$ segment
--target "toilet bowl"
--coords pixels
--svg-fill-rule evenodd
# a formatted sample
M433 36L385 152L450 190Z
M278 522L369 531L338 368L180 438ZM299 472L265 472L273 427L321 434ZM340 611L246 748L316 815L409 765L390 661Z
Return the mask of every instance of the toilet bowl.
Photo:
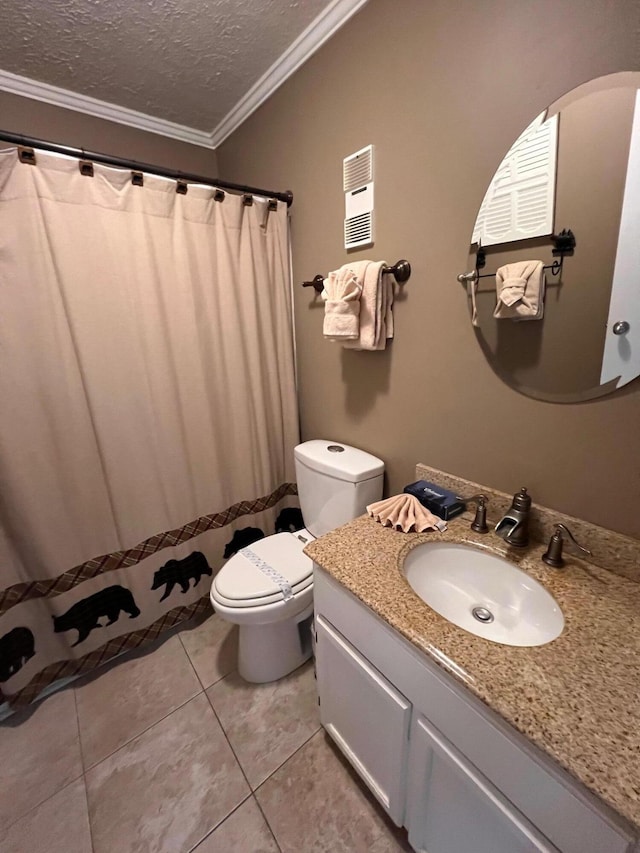
M264 683L284 677L312 656L311 625L313 617L313 562L302 552L307 543L363 513L367 504L381 498L384 465L379 459L353 447L323 440L311 440L297 446L294 451L298 490L302 512L307 527L294 533L278 533L256 541L230 558L213 580L210 597L213 608L224 619L239 626L238 671L242 678L251 683Z
M238 671L242 678L253 683L262 683L276 680L293 671L311 656L311 623L313 612L312 562L303 552L304 545L315 538L304 529L298 533L279 533L261 540L240 551L228 561L212 582L210 597L214 610L224 619L239 626ZM264 570L265 566L272 570L268 575Z

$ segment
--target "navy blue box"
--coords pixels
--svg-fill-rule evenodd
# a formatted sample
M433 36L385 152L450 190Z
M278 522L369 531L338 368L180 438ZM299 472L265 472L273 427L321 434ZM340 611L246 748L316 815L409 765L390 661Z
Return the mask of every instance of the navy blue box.
M419 480L404 487L404 493L412 494L428 509L435 515L444 520L450 520L465 511L466 505L460 500L456 494L436 484L423 480Z

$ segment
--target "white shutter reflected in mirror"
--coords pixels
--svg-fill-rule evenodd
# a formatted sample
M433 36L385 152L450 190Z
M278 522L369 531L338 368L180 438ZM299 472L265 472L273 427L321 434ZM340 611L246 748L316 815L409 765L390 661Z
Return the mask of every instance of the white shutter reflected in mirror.
M549 235L554 231L554 217L558 124L558 115L553 116L545 121L546 110L530 124L515 142L503 160L486 193L476 220L472 240L485 246Z
M636 96L630 146L613 278L602 366L601 385L618 377L617 388L640 376L640 145L640 89ZM626 330L619 324L628 324Z

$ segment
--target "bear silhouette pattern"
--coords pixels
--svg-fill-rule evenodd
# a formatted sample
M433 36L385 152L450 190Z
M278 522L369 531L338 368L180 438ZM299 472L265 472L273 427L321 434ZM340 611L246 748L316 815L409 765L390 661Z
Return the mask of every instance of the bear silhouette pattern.
M105 626L110 625L117 621L122 611L126 613L133 619L140 615L141 610L137 607L132 592L121 585L114 585L99 591L76 603L65 613L59 616L53 616L54 632L58 633L76 629L78 633L78 638L71 646L76 646L85 640L94 629L101 627L100 618L106 616L108 620Z
M276 519L275 528L275 533L288 532L292 533L302 529L305 525L301 510L295 507L293 508L283 508Z
M0 638L0 682L4 682L17 673L35 654L35 642L33 633L27 627L16 627Z
M183 594L188 591L191 579L194 580L194 589L204 575L212 576L212 571L204 555L200 552L196 551L181 560L172 559L155 572L151 589L155 590L165 584L165 589L160 602L164 601L171 593L177 583L179 585Z
M227 559L243 548L265 537L264 533L261 529L253 527L247 527L236 531L231 539L225 547L224 554L224 558Z

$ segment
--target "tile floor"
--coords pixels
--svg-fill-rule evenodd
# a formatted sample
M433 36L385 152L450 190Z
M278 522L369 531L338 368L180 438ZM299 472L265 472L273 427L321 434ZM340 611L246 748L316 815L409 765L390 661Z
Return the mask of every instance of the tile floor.
M0 724L0 850L4 853L311 853L393 853L410 850L404 833L392 825L320 729L313 666L309 663L278 683L256 686L242 681L235 670L236 630L214 615L199 624L189 624L143 652L128 655Z

